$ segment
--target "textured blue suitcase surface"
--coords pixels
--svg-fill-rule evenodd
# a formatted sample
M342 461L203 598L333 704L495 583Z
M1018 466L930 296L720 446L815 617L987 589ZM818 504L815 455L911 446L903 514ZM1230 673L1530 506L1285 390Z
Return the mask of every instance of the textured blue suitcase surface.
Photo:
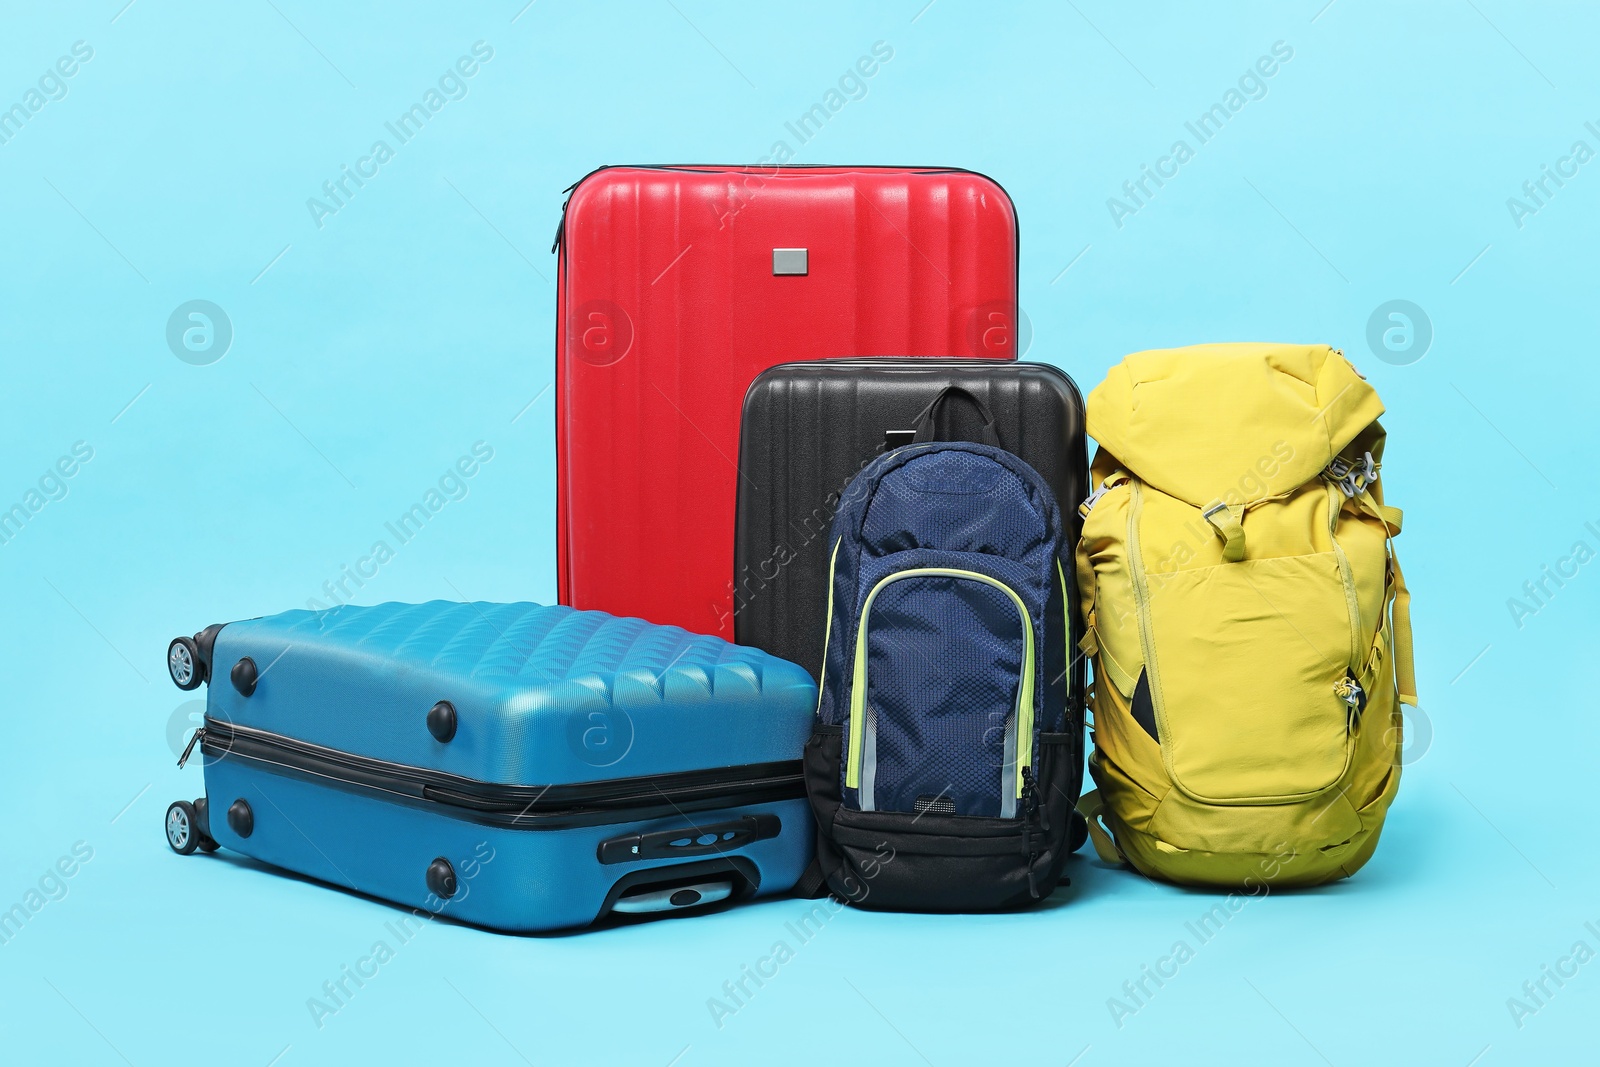
M799 763L817 696L808 672L794 664L708 636L597 612L538 605L434 602L298 611L214 627L171 643L168 668L181 688L208 684L206 722L195 738L205 763L205 798L168 809L168 842L180 852L223 847L344 887L485 926L517 932L585 925L608 913L668 910L790 890L810 859L813 832Z

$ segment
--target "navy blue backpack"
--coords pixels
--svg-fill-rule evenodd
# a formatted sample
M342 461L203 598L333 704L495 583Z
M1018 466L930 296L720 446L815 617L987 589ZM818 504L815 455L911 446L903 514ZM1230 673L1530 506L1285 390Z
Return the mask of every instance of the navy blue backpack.
M1072 571L1065 523L1047 483L1028 464L1002 449L977 443L930 443L900 447L877 458L858 474L843 494L832 528L828 623L817 721L806 749L806 785L818 825L818 856L811 880L852 903L871 908L950 912L1000 909L1042 899L1058 885L1067 854L1083 841L1074 810L1082 780L1082 713L1071 666Z

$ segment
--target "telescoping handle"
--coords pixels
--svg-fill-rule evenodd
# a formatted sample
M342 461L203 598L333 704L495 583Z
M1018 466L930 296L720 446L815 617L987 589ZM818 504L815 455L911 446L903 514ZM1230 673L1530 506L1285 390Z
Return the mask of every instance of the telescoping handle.
M598 848L598 857L601 863L607 864L646 860L685 858L726 853L743 847L753 842L778 837L782 824L776 815L760 813L714 824L641 834L627 835L603 841Z

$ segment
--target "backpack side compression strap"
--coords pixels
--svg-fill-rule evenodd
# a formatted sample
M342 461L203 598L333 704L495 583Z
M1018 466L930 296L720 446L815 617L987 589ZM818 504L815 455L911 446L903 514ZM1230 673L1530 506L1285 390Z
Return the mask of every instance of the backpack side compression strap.
M1381 523L1385 529L1388 563L1393 575L1392 632L1396 681L1400 702L1414 707L1418 706L1409 593L1394 545L1394 538L1402 529L1403 515L1402 509L1379 504L1365 488L1356 498L1356 502Z
M1394 572L1393 635L1395 653L1396 675L1401 703L1416 707L1418 703L1416 691L1412 630L1410 612L1410 596L1397 558L1391 551L1390 558Z

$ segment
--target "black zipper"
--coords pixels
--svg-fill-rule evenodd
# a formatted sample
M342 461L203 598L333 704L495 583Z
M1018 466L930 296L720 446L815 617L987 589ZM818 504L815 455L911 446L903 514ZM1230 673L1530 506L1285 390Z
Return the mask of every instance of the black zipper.
M564 233L566 216L571 193L590 177L604 169L608 169L613 165L602 165L589 172L562 191L564 198L562 205L560 218L551 249L552 255L560 248Z
M369 793L487 825L521 829L554 829L631 822L708 810L805 798L801 760L783 761L564 785L536 786L493 783L375 758L360 756L258 729L234 725L207 717L203 728L195 734L203 754L213 760L239 759L264 766L272 771L355 792Z
M762 168L759 164L625 164L621 165L603 165L596 168L562 191L565 197L551 249L552 254L557 252L563 241L567 208L570 201L570 194L591 177L603 170L621 167L626 169L679 171L690 173L720 173ZM900 167L889 165L809 164L775 164L771 167L776 170L819 169L867 170L896 170L922 174L957 173L976 175L992 182L1004 192L1004 187L986 174L958 167ZM1018 241L1020 254L1020 231Z
M1023 839L1023 851L1026 857L1027 876L1030 897L1036 900L1040 898L1036 874L1038 848L1034 838L1036 828L1044 833L1048 833L1048 821L1043 815L1038 793L1037 784L1032 767L1024 767L1021 772L1024 784L1022 798Z

